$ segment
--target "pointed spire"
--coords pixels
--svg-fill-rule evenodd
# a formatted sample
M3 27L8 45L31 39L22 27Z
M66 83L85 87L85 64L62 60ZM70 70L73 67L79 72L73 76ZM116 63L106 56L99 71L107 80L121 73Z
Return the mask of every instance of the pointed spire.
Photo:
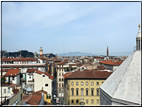
M109 56L109 50L107 45L107 56Z

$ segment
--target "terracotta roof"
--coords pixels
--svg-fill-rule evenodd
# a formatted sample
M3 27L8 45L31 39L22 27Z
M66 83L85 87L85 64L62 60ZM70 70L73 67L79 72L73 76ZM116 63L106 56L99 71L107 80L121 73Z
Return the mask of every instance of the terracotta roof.
M9 69L7 73L6 72L5 76L17 76L19 74L20 70L21 69Z
M16 66L20 67L29 66L31 67L32 65L34 67L35 66L39 67L37 66L44 66L45 67L47 65L43 64L24 64L20 65L16 64L18 65L14 64L10 65L4 64L6 65L2 64L2 67L18 67Z
M37 59L33 58L2 58L2 61L37 61Z
M19 89L14 89L13 92L15 94L17 94L19 91Z
M40 74L44 74L49 77L49 78L53 80L54 77L52 76L47 72L36 71L35 73Z
M39 91L36 92L38 93L42 93L47 94L47 92L43 90L39 90Z
M33 73L39 69L28 69L27 71L29 74L29 72Z
M63 64L68 63L68 59L66 59L63 61L56 64L59 65L65 65Z
M32 94L28 94L30 95L23 95L23 102L27 101L31 98Z
M107 69L103 66L97 66L97 69L100 70L104 70Z
M42 97L41 93L39 92L34 92L33 91L32 96L26 103L32 105L38 105L39 104Z
M15 84L12 83L8 86L14 88L19 85Z
M114 60L115 61L109 60L105 60L107 61L102 61L98 63L110 65L119 65L123 62L122 61L118 61Z
M89 70L86 70L82 71L77 71L73 72L69 75L66 76L66 78L75 78L73 79L77 78L81 78L79 79L83 78L84 80L84 78L89 79L89 78L94 79L100 79L98 78L103 79L105 79L109 77L112 73L113 72L101 71Z
M63 74L63 77L66 78L72 73L70 72Z
M48 60L46 58L40 57L41 60Z
M57 63L57 65L64 65L66 63L62 61L62 62Z

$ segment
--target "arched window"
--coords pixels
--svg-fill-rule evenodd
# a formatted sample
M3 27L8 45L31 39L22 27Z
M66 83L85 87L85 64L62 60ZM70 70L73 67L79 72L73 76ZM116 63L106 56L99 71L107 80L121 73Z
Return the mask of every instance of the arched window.
M86 96L88 96L88 88L86 88Z
M71 89L72 92L72 96L74 96L74 88Z
M81 88L81 96L85 95L84 94L84 90L85 89Z
M91 96L95 95L94 94L94 88L91 88Z
M76 92L77 97L79 94L79 89L77 87Z
M99 96L99 88L97 88L97 96Z

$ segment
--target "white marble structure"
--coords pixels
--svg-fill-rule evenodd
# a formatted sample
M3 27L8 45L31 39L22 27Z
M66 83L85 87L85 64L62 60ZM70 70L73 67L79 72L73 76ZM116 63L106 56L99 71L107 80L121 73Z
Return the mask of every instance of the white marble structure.
M137 38L136 38L137 40L136 47L137 47L135 51L127 57L127 58L119 67L116 71L112 73L110 77L104 82L100 88L100 97L101 105L141 105L141 44L140 46L141 38L141 33L139 28L139 32Z

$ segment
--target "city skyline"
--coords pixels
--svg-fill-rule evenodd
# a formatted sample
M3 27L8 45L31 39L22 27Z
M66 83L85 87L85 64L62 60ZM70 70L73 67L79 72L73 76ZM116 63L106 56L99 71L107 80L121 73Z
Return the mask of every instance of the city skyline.
M2 49L8 51L12 51L27 50L33 52L39 52L39 48L42 47L43 49L43 53L53 53L58 54L70 52L81 52L106 55L107 46L108 46L110 55L115 54L132 52L136 43L135 39L137 35L138 31L138 24L140 24L141 9L140 2L3 2L2 5Z

